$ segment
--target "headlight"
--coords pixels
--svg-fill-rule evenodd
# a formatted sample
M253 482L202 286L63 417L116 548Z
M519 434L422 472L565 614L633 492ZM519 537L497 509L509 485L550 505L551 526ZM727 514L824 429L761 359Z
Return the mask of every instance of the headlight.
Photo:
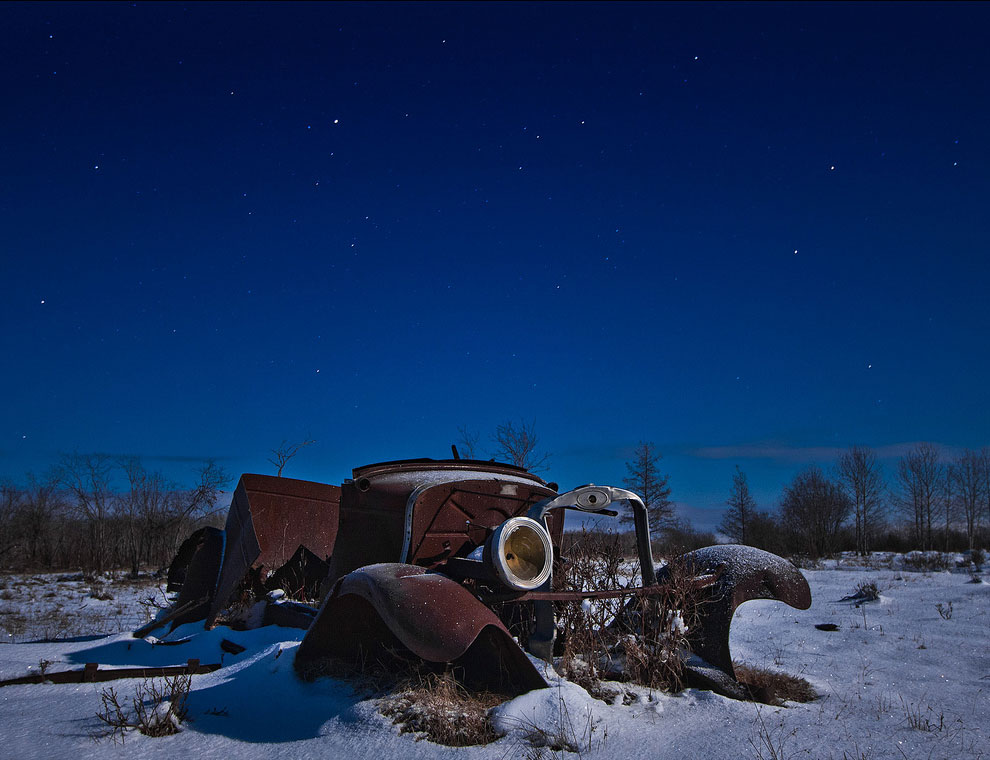
M516 590L527 591L539 588L551 577L553 550L549 535L544 527L537 521L527 517L512 517L496 528L486 543L485 554L487 560L502 583Z

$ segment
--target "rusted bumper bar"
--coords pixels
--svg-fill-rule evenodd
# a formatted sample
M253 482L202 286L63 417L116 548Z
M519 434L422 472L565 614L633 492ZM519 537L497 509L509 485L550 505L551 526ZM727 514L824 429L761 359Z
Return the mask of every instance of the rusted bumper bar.
M656 585L647 587L633 587L615 590L583 591L559 591L555 592L537 591L514 594L488 595L479 597L484 604L500 603L509 603L531 601L580 601L586 599L611 599L629 596L645 597L659 595L669 591L669 587L662 585ZM715 584L718 579L716 575L706 575L691 579L689 583L693 589L700 590Z

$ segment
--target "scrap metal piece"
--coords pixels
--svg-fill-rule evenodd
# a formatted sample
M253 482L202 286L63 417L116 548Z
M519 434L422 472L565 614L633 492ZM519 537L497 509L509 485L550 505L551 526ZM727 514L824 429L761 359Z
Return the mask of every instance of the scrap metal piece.
M291 559L272 573L264 583L265 588L271 591L278 589L282 589L293 599L313 600L318 598L320 586L326 577L329 570L329 564L304 546L300 545Z
M178 557L173 563L169 573L171 579L175 570L175 576L181 575L182 580L178 596L170 613L154 625L149 624L151 630L170 621L173 630L180 625L202 619L206 616L210 603L213 598L224 555L225 537L223 531L209 526L196 532L182 546ZM186 567L181 569L180 560L189 557Z
M333 552L337 534L340 499L340 488L336 486L265 475L245 474L240 479L229 510L225 529L226 541L223 563L207 617L207 627L212 626L217 616L229 603L233 594L252 570L259 592L264 592L264 584L269 574L287 564L301 545L325 563Z
M33 674L0 681L0 687L15 685L50 683L54 684L103 682L131 678L140 678L145 679L210 673L220 669L222 665L218 663L212 664L201 664L198 658L188 660L186 665L155 667L140 667L100 669L99 663L87 663L82 669Z
M808 609L811 604L811 591L806 579L794 565L777 555L752 547L740 545L717 545L703 548L683 555L679 560L688 571L698 575L713 575L716 581L704 587L701 600L700 620L688 634L688 640L692 651L708 663L735 678L729 647L729 629L734 612L739 605L752 599L771 599L781 601L797 609ZM658 573L658 580L661 584L670 577L669 568L663 568Z
M172 592L181 590L187 576L190 563L206 538L207 534L222 532L215 528L205 527L194 532L183 542L168 568L166 591Z
M303 673L321 658L332 657L361 662L396 648L406 649L427 662L450 663L463 669L465 681L505 693L516 694L548 686L543 678L518 646L497 616L480 602L464 586L445 576L410 564L384 563L362 567L339 580L298 649L295 660L296 670Z

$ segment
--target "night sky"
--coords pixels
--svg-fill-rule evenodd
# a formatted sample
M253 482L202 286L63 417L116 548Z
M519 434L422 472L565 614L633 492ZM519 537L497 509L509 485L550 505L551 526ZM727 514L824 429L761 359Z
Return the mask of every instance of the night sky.
M738 463L763 509L774 506L785 483L807 464L831 465L837 451L856 443L876 447L888 468L911 442L934 441L953 451L990 444L988 258L990 206L990 5L984 4L299 4L0 4L0 265L0 480L43 472L63 451L137 455L179 482L191 482L194 463L213 456L231 473L272 471L270 450L286 440L316 439L286 468L286 475L335 483L366 462L423 456L444 458L463 425L487 437L501 420L532 421L552 464L544 476L568 488L587 482L619 484L636 441L655 441L681 511L702 524L717 522Z

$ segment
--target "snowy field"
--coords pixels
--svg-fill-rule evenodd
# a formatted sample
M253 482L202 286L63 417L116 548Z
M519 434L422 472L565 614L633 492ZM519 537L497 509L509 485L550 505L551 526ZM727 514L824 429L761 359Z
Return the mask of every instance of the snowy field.
M272 627L240 632L219 628L205 633L199 623L181 627L166 638L190 640L174 647L132 638L128 632L148 619L149 607L138 603L156 592L154 584L92 583L79 578L0 576L0 634L8 644L0 645L0 680L38 671L43 660L49 672L81 668L86 661L112 667L184 664L188 658L224 663L219 672L193 676L188 720L177 735L157 739L130 732L123 745L93 738L103 690L112 685L128 699L139 682L9 686L0 688L0 744L3 756L14 758L75 758L83 756L142 758L206 757L211 758L492 758L577 757L619 759L752 758L982 758L990 754L990 583L971 583L967 572L907 572L896 561L865 568L842 563L806 572L814 598L812 609L800 612L775 602L750 601L736 613L731 641L734 660L804 677L821 694L815 702L774 707L735 701L695 689L673 695L622 685L627 696L610 705L548 672L552 688L529 693L495 708L494 724L504 736L486 747L450 748L417 739L381 715L376 700L356 692L348 683L326 678L308 684L296 678L291 664L301 631ZM533 747L532 727L567 737L579 751L575 753ZM878 584L880 599L860 606L841 600L869 580ZM247 648L237 656L221 651L220 642L225 638ZM28 641L53 635L80 637L51 643ZM95 630L124 632L100 637L82 637ZM821 631L816 624L836 624L837 631Z

